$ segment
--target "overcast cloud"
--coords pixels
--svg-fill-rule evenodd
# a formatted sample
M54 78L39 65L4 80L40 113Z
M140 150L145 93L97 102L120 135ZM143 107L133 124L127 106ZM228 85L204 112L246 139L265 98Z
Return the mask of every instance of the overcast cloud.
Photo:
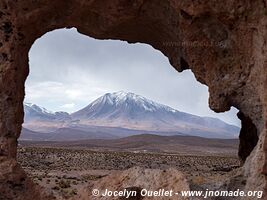
M217 114L210 110L208 106L208 88L197 81L191 71L187 71L180 73L176 72L169 63L167 58L160 52L145 44L129 44L126 42L110 40L96 40L80 34L74 29L62 29L48 33L34 43L29 54L30 62L30 74L26 83L26 102L35 103L48 109L54 111L62 111L73 112L84 107L97 98L108 92L125 91L129 91L146 97L150 99L167 105L179 110L201 116L207 116L216 117L232 124L239 125L240 123L236 116L237 109L233 109L229 112Z

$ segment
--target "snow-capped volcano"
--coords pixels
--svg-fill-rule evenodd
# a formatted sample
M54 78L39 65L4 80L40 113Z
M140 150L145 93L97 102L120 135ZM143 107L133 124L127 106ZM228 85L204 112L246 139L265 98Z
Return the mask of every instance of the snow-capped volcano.
M35 104L29 103L24 103L24 127L26 127L32 130L41 131L53 130L63 126L68 121L71 119L70 115L66 112L53 112L46 109Z
M228 124L216 118L202 117L178 111L168 106L155 102L144 97L133 93L120 91L122 92L108 93L100 97L84 108L70 115L65 112L51 112L46 109L33 104L26 103L24 106L25 114L25 120L24 127L32 130L45 132L50 131L54 131L60 128L71 128L71 130L78 129L84 131L92 130L100 132L105 129L113 128L112 134L119 135L122 129L127 129L127 134L131 129L134 133L139 132L141 134L148 131L161 135L166 135L181 134L217 138L233 138L238 136L239 132L239 128ZM97 127L96 130L92 127Z
M99 98L95 101L92 103L96 103L100 101L107 101L111 104L117 106L124 104L134 104L142 109L146 110L151 112L156 111L160 109L164 109L168 111L176 112L176 110L175 110L170 107L157 103L146 98L142 96L129 92L119 91L121 92L109 93L108 93L103 96Z
M179 112L169 107L158 103L157 103L148 99L144 97L133 93L120 91L121 92L108 93L100 97L83 109L74 113L71 115L73 118L84 119L96 119L100 118L111 119L121 118L121 117L130 119L134 119L139 118L143 120L148 118L149 116L155 118L156 114L173 112L174 113Z
M201 117L178 111L168 106L158 103L136 94L128 92L116 92L114 93L108 93L100 97L84 108L76 112L71 115L72 119L78 120L80 124L87 125L92 124L100 126L122 127L131 129L161 131L177 131L186 134L191 134L198 135L205 134L214 136L214 132L226 137L233 137L238 135L239 128L228 124L218 119L206 117Z
M36 118L48 119L52 119L56 118L54 116L55 114L51 111L49 111L45 108L39 106L35 104L29 103L24 103L24 107L25 119L26 121L29 117L29 119Z
M40 118L44 120L46 119L49 120L60 120L66 118L70 118L69 114L66 112L54 112L50 111L43 107L41 107L35 104L29 103L24 103L24 108L25 118L23 118L27 121L28 118L32 120L33 118L38 119Z
M27 111L31 110L39 113L46 114L53 114L53 112L46 109L46 108L38 106L38 105L31 103L24 103L24 108L25 110L23 111Z

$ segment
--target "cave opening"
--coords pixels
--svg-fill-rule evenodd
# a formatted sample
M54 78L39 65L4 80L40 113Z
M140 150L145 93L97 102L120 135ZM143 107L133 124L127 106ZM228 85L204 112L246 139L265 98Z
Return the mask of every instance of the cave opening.
M64 191L70 192L66 197L80 195L80 187L87 181L86 176L100 177L108 175L105 168L116 170L128 170L133 167L139 166L146 168L165 170L169 167L175 167L180 170L189 167L193 172L190 177L190 189L199 189L209 184L210 178L204 178L207 171L214 171L215 177L221 173L226 174L238 167L237 151L240 122L236 117L237 108L225 113L215 113L208 108L208 88L197 82L190 69L179 74L170 65L166 57L151 47L140 43L136 44L130 44L121 41L107 40L96 40L80 34L74 29L60 29L47 33L34 43L29 53L30 74L26 82L26 96L24 102L24 122L19 142L18 158L21 164L35 181L53 193L64 197ZM102 160L94 160L94 153L87 158L93 165L86 163L79 159L69 159L75 157L70 150L76 149L75 154L83 154L81 150L95 151L96 155L112 161L112 165L105 166ZM172 114L178 112L177 116L185 118L177 122L170 117L164 115L160 118L146 114L147 110L158 115L168 111ZM90 170L96 170L98 174L85 174L79 175L78 181L73 179L82 168L89 166ZM107 108L119 99L125 101L123 106L119 107L120 111ZM180 62L183 69L189 69L188 63L181 57ZM251 147L245 154L238 154L243 161L255 146ZM52 175L59 172L63 172L62 181ZM131 106L136 106L127 110L127 117L121 110ZM132 156L134 161L125 160L125 156ZM185 155L184 159L177 158L175 154ZM246 148L247 144L241 144L239 148ZM167 165L169 158L174 165ZM144 159L145 155L154 155L149 158ZM121 156L115 159L114 153ZM99 103L101 107L92 107ZM203 157L209 158L203 163ZM160 114L156 109L163 109ZM141 103L143 111L139 111ZM239 114L240 120L245 119ZM62 150L56 152L58 148ZM134 99L134 105L131 104Z
M123 40L132 43L140 42L150 45L159 50L169 59L171 65L179 72L190 68L199 82L209 86L209 105L215 112L223 112L229 110L232 105L240 110L239 117L242 121L242 127L240 138L239 156L246 160L240 172L240 180L230 176L230 188L237 188L232 184L245 182L244 192L253 191L266 191L266 176L267 172L266 157L266 59L266 33L265 29L266 19L264 2L260 1L255 2L247 1L227 3L223 1L141 1L137 0L129 1L114 0L110 1L28 1L23 0L19 1L0 1L0 20L2 25L0 29L0 134L0 191L2 199L46 199L42 191L34 186L17 161L17 151L21 150L18 141L23 121L23 102L25 94L24 88L29 69L28 62L28 53L35 40L50 31L66 27L76 27L79 32L97 39L110 39ZM139 178L145 178L148 173L144 172ZM140 169L136 169L130 173L140 173ZM170 170L163 173L174 174ZM139 190L143 186L137 187L133 190ZM252 199L248 196L241 199ZM127 176L127 172L122 174ZM117 176L113 176L115 181ZM178 180L180 176L175 176ZM87 195L84 199L88 199Z

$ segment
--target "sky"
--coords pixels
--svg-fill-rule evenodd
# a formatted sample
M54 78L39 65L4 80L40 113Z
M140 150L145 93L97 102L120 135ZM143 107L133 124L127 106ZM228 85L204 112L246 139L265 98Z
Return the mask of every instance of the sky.
M219 118L228 123L240 126L240 122L236 116L237 109L233 108L229 111L224 113L214 113L208 106L208 97L209 95L207 86L197 82L192 72L189 70L179 73L170 65L167 58L160 51L156 50L149 45L140 43L130 44L124 41L114 40L97 40L81 34L75 29L60 29L45 34L34 43L29 53L30 73L26 82L26 93L25 102L34 103L47 109L53 111L65 111L71 113L80 109L86 106L97 98L109 92L123 91L136 93L154 101L167 105L177 110L201 116L207 116Z

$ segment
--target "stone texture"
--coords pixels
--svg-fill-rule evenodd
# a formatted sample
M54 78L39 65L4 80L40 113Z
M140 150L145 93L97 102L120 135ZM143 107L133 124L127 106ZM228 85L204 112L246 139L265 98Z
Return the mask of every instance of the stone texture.
M257 130L258 142L244 164L244 176L247 180L246 189L251 190L262 190L267 191L266 183L267 167L266 157L267 149L267 120L267 94L266 90L267 82L267 62L266 51L267 21L266 0L228 0L224 1L216 0L82 0L44 0L40 1L34 0L0 0L0 157L1 163L13 162L16 157L16 147L23 119L23 113L24 83L29 71L28 62L28 51L35 40L47 32L56 29L66 27L75 27L83 34L100 39L116 39L125 40L131 43L138 42L146 43L161 51L164 55L168 57L173 67L180 71L190 68L200 82L209 86L210 97L209 104L212 109L217 112L223 112L229 110L231 106L238 108ZM4 199L30 199L23 193L10 194L10 187L4 180L8 179L10 183L17 183L21 170L15 163L16 170L12 171L10 166L11 173L1 165L0 170L1 191L5 194ZM245 141L250 140L246 136L241 140ZM251 126L245 126L242 132L249 132L244 129ZM29 189L30 193L35 189ZM22 180L20 184L25 184ZM27 187L22 187L27 191Z
M82 189L78 193L81 195L76 199L85 200L89 199L92 200L126 200L126 197L121 197L93 196L92 191L97 188L100 192L100 194L105 194L105 190L107 189L110 191L122 191L125 189L128 191L136 191L137 195L127 199L138 200L152 200L156 198L148 195L143 197L141 194L142 189L145 189L149 191L159 191L159 189L163 189L167 191L173 190L174 192L183 191L189 191L189 186L185 177L183 174L175 169L160 170L158 169L144 169L139 167L135 167L121 172L116 172L105 177ZM176 195L173 192L172 196L167 197L163 196L159 196L155 199L164 200L168 199L173 200L186 200L186 198Z
M38 186L32 182L32 180L27 177L25 173L20 167L14 159L10 159L8 160L1 160L0 163L1 174L0 175L0 200L11 200L15 199L19 200L30 199L34 199L47 200L52 198L50 197L45 194L41 192L39 186Z
M241 127L239 138L240 142L239 143L239 150L238 154L240 159L244 162L254 148L257 144L258 140L258 135L256 126L252 123L251 119L247 117L241 112L237 113L238 117L241 121L242 122Z

